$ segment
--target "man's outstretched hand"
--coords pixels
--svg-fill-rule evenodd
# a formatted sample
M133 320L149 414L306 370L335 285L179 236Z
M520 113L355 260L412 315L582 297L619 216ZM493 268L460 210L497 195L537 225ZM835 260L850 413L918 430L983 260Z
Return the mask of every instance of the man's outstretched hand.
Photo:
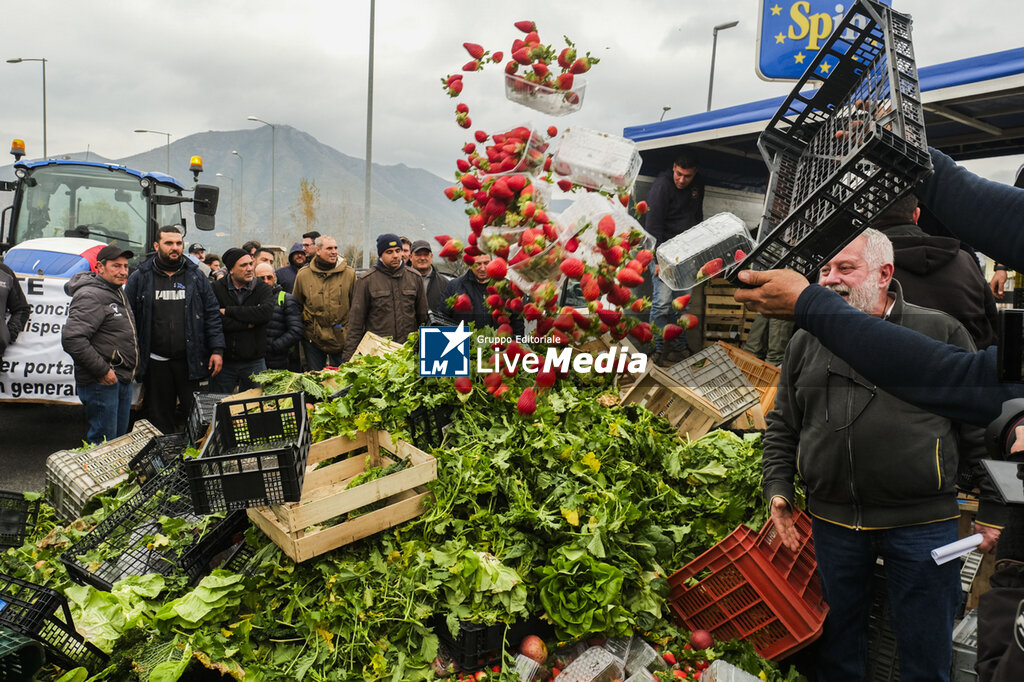
M802 275L792 270L771 270L765 271L743 270L738 275L740 281L755 288L739 288L734 295L735 301L746 304L750 309L770 317L787 318L793 317L797 299L810 282Z
M770 517L784 546L794 552L798 551L800 546L800 539L794 523L792 509L784 498L777 496L770 501Z

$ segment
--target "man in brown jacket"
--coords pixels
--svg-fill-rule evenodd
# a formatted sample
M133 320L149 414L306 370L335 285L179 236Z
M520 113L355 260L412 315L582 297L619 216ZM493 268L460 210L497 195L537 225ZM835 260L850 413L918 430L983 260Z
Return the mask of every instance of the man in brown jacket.
M401 238L393 234L383 234L377 237L378 260L374 268L358 277L353 294L345 347L342 358L346 362L354 353L366 330L403 344L407 337L428 321L428 305L423 279L417 272L404 263Z
M315 239L316 252L308 266L299 270L294 283L293 296L301 309L304 327L304 336L302 344L308 370L319 371L328 365L337 366L341 364L352 300L353 288L356 278L355 271L339 256L336 239L328 236L320 236Z

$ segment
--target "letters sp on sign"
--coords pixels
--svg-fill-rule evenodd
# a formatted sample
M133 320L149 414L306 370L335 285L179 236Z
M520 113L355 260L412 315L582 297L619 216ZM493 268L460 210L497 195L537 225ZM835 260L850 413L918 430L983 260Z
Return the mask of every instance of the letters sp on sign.
M761 0L759 18L756 72L761 79L770 81L783 80L799 80L820 49L853 3L851 0ZM879 0L884 5L891 6L891 0Z

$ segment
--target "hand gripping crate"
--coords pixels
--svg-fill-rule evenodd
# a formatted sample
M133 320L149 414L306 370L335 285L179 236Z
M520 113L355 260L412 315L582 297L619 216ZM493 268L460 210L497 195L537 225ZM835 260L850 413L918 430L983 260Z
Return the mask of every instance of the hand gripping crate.
M38 514L40 503L39 499L30 502L22 492L0 490L0 549L8 547L19 547L24 543L25 539L35 525Z
M146 420L137 421L130 433L84 451L60 451L48 456L46 463L46 485L47 495L58 514L67 519L75 519L89 511L89 503L94 497L111 489L127 479L128 473L128 464L153 436L161 435L160 431Z
M32 639L0 627L0 680L7 682L32 682L35 678L35 674L43 665L45 658L44 649L39 643Z
M0 573L0 627L41 642L46 649L50 661L67 670L83 666L93 673L98 672L107 659L106 655L96 647L89 643L76 631L66 599L56 591Z
M719 543L670 576L670 606L679 621L690 630L703 629L710 631L716 640L745 639L766 659L779 659L804 647L820 636L828 608L824 601L817 578L809 516L797 510L794 518L801 546L795 553L782 546L770 519L757 535L743 524ZM691 579L697 579L696 585L688 586Z
M264 395L217 403L212 428L198 458L185 460L185 470L189 481L194 509L201 514L297 501L301 496L311 438L304 393L299 392L268 396Z
M244 512L235 512L222 519L203 516L194 511L189 494L189 485L179 456L177 461L159 470L143 485L138 493L126 501L86 535L63 553L61 560L73 581L107 591L119 580L130 575L183 573L194 581L207 574L217 556L237 542L248 525ZM177 528L179 519L188 522L186 526L172 532L192 534L194 540L191 545L175 542L176 549L161 542L156 535L169 535L172 527ZM165 517L172 520L166 527L160 520Z
M194 392L192 408L187 419L185 432L192 447L200 447L208 434L214 415L216 404L225 399L229 399L233 394Z
M754 355L735 346L719 341L718 345L725 351L759 394L759 400L763 413L766 414L773 408L781 373L780 367L759 359Z
M639 404L658 416L662 416L675 428L681 437L690 440L696 440L710 431L714 425L723 421L723 416L716 406L694 390L681 385L678 381L656 366L651 366L627 391L621 401L621 405Z
M728 421L759 405L760 396L734 362L726 351L716 344L705 349L665 369L665 373L680 385L685 386L697 392L714 405L721 415L721 422Z
M437 463L433 457L404 441L394 440L389 432L372 430L359 433L355 439L340 436L316 443L310 448L307 472L301 500L296 503L247 510L249 518L295 562L300 562L407 521L423 513L425 501L431 494L423 485L437 478ZM356 477L374 467L388 467L406 458L409 462L406 467L390 474L349 487Z
M821 265L845 246L886 209L931 172L918 79L913 53L910 18L872 0L859 0L853 4L759 138L758 145L771 171L758 245L743 262L756 270L791 268L814 280ZM807 93L813 81L822 81L817 90ZM728 276L735 281L737 267Z
M734 296L737 288L722 278L716 278L704 285L704 315L702 321L705 346L720 340L737 344L745 341L751 329L755 316L753 310L748 310L744 304L736 302Z

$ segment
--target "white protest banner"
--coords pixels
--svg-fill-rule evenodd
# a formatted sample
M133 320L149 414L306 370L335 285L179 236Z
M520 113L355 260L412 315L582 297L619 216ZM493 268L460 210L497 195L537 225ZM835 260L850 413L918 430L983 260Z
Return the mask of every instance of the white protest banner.
M67 319L71 298L63 289L68 279L32 276L18 279L32 309L28 323L14 344L8 347L0 364L0 401L43 402L79 404L73 372L73 361L63 350L61 344L61 331Z

